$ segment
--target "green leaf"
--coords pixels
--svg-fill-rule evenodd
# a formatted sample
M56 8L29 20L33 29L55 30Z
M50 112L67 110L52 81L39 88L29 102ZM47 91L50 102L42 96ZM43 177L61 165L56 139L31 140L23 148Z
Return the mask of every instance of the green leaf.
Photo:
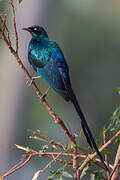
M82 172L81 176L80 177L81 179L84 175L85 176L89 166L87 165Z
M49 176L48 179L49 180L53 180L53 176Z
M98 148L102 148L101 147L103 143L103 138L105 129L106 130L105 126L104 126L101 131L99 135L98 139L96 143L98 146L98 142L99 140L99 144Z
M23 0L18 0L19 3L23 2L21 1Z
M98 169L95 173L95 180L101 180L102 178L102 172L99 170Z
M102 151L102 155L109 154L114 154L114 152L107 149L106 149Z
M116 109L113 114L113 118L114 117L120 118L120 107L116 108Z
M58 175L60 176L57 176L56 180L63 180L62 175Z
M73 176L69 173L65 171L63 171L62 175L65 177L69 178L73 178Z
M44 147L43 145L40 151L41 152L46 152L48 148L48 145L44 145Z
M117 88L118 92L119 95L120 93L120 88Z
M51 170L50 172L52 175L56 175L56 171Z

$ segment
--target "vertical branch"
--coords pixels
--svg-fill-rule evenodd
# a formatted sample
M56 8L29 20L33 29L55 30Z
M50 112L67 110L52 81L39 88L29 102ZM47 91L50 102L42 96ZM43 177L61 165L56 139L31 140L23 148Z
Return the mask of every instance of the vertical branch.
M105 155L105 159L107 167L109 167L108 159L108 155L106 153ZM104 130L104 137L103 135L104 145L106 142L106 130ZM107 176L109 177L109 172L107 172Z
M77 171L77 145L75 145L74 147L74 151L73 154L74 152L73 157L73 176L75 180L79 180L78 174Z
M111 180L120 180L120 144L119 144L117 152L115 159L113 170L112 172L114 173L110 173L113 175L112 176Z
M12 6L13 18L13 22L15 34L16 42L16 52L18 55L18 36L16 24L16 18L15 13L14 0L10 0L11 6Z

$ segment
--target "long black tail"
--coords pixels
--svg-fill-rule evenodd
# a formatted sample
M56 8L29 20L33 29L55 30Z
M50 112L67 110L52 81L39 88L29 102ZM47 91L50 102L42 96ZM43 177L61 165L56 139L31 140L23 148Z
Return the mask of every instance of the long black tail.
M67 89L69 96L70 94L71 101L73 104L81 120L81 125L83 129L83 131L87 140L87 141L91 148L94 148L98 155L101 161L105 167L108 172L109 170L105 163L104 162L103 158L97 147L97 146L91 132L89 128L84 115L82 111L75 95L71 87L70 87L68 88Z

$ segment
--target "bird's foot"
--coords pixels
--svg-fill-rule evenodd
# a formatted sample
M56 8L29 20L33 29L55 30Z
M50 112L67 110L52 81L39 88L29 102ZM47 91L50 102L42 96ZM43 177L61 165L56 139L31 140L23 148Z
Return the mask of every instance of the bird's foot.
M28 85L28 87L30 87L32 83L35 79L41 78L41 76L35 76L37 77L32 77L30 78L32 79L30 83L29 80L27 80L26 85Z
M47 90L46 90L44 94L42 94L41 99L41 100L45 100L45 98L47 95L50 88L50 85Z

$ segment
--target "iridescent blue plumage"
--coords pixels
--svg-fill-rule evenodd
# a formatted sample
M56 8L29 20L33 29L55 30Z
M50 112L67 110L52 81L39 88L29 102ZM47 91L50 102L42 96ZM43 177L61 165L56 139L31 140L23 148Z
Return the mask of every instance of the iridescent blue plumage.
M64 72L68 73L68 67L63 54L57 44L48 38L47 34L44 33L39 36L33 35L33 36L29 44L28 53L28 58L29 62L33 67L38 74L56 91L66 100L69 101L69 96L65 89L65 87L60 73L60 69L64 70ZM69 80L69 76L66 76L68 82ZM44 39L43 37L44 35Z
M67 101L71 101L73 104L78 114L81 119L81 124L88 143L89 143L90 147L95 149L102 162L107 170L109 170L104 162L103 158L98 149L95 142L91 132L88 126L83 113L82 111L75 95L72 88L69 75L69 70L64 56L59 46L53 41L49 38L46 32L42 27L38 26L33 26L28 28L24 28L24 30L26 30L30 32L32 36L32 38L29 44L28 53L28 58L29 62L33 67L36 72L50 85L53 89Z

